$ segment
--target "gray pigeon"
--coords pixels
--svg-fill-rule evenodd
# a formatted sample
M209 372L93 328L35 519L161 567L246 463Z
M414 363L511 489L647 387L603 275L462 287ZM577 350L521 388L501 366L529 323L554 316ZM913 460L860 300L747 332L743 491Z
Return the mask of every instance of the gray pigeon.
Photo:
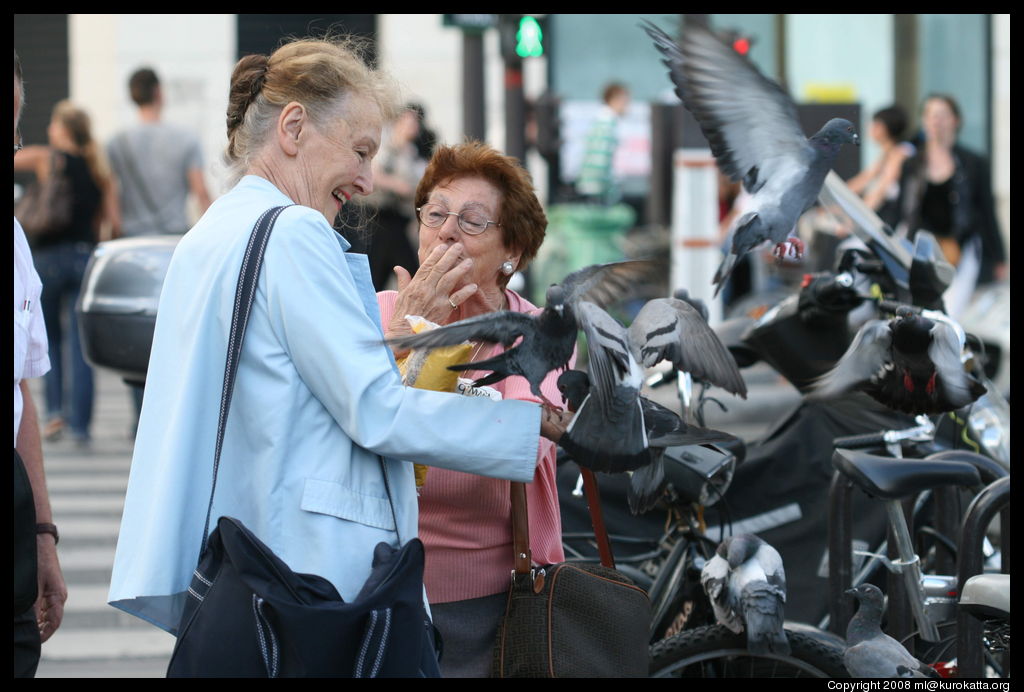
M860 143L852 122L838 118L830 120L808 140L801 131L794 102L779 85L761 75L752 63L720 40L706 28L690 22L685 25L679 46L657 26L645 21L645 29L664 58L679 98L699 123L721 170L733 181L741 181L751 197L750 208L734 225L731 250L713 278L717 293L728 278L737 259L769 239L776 244L775 252L780 258L792 253L799 257L803 251L803 242L795 238L787 240L800 215L814 204L828 172L844 143Z
M604 305L627 297L637 284L649 280L653 275L657 264L644 260L633 260L586 267L568 275L561 284L554 284L547 289L546 306L537 316L510 311L500 311L469 318L440 328L414 335L386 340L386 343L409 349L431 349L459 344L471 339L503 344L507 350L490 359L449 366L450 371L491 370L491 374L474 381L476 386L492 384L511 375L523 376L530 384L531 392L547 405L557 407L541 393L540 386L550 371L567 368L575 345L579 326L577 319L578 304L585 299ZM521 337L519 345L511 347Z
M597 471L620 472L636 469L651 463L649 427L644 420L645 411L640 395L644 377L643 366L652 366L663 360L671 360L676 367L742 396L746 395L746 387L731 356L695 308L683 301L675 299L654 299L643 306L628 330L599 307L587 301L580 301L577 314L588 340L590 389L560 443L580 465ZM661 441L660 447L671 446L676 443Z
M844 655L844 664L851 677L872 678L894 678L898 677L935 678L941 677L934 669L922 663L912 655L896 640L883 632L880 626L883 607L883 594L874 584L863 584L855 588L847 590L846 594L854 596L859 602L859 609L848 625L846 634L847 646Z
M862 390L888 407L914 415L950 412L973 402L986 391L982 384L965 371L961 358L966 336L961 327L941 313L923 311L919 314L909 308L900 308L893 320L871 320L863 325L847 350L833 369L821 376L812 386L808 399L832 399L855 389Z
M672 410L639 395L639 416L636 407L630 407L627 417L607 420L601 416L602 407L596 405L588 408L595 418L595 423L584 422L582 427L593 431L600 439L583 435L584 444L577 443L568 433L558 442L580 465L589 468L600 467L604 470L618 470L631 464L621 461L636 459L636 463L644 464L632 473L627 497L632 514L649 511L660 497L666 485L663 454L667 447L734 441L735 437L727 433L687 424ZM558 387L570 411L578 411L590 393L591 386L589 374L576 370L568 370L558 377Z
M701 583L710 600L718 622L736 633L746 630L748 651L759 654L772 653L786 655L790 654L790 646L783 627L786 595L785 573L780 555L772 546L753 534L741 534L726 538L718 547L714 556L706 563L701 575Z

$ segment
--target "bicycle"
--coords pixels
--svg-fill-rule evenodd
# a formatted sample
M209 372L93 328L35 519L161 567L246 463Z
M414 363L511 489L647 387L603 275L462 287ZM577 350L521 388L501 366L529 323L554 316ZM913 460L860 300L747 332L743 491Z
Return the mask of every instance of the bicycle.
M967 527L967 517L962 525L960 542L945 540L960 566L958 575L929 574L922 570L921 551L915 549L912 533L903 509L903 500L916 496L918 509L926 492L951 487L980 488L983 479L988 483L1002 479L1008 484L1008 472L989 458L969 452L949 451L930 455L922 459L906 459L873 455L845 448L840 445L879 443L887 433L891 441L899 432L889 431L875 436L868 435L838 440L833 460L836 468L833 501L834 510L830 518L830 593L833 604L830 615L833 633L844 629L852 613L851 604L840 597L846 589L867 580L872 567L871 563L854 579L850 579L852 552L842 525L848 506L849 492L855 486L885 503L892 540L896 548L895 560L880 554L889 547L884 543L876 553L865 553L875 563L884 565L890 573L888 595L889 631L923 662L947 667L956 656L957 598L966 580L963 571L969 557L978 561L971 574L981 572L981 546L987 525ZM1002 674L1001 665L989 658L995 673ZM968 544L965 535L975 540ZM986 516L991 520L994 510Z

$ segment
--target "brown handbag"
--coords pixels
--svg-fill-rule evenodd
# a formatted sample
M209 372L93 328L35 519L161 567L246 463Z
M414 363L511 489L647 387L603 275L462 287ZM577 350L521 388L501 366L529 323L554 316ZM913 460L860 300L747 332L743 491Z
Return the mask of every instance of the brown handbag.
M45 180L31 183L15 207L15 215L29 239L36 239L54 235L69 228L72 220L72 201L73 193L70 180L65 173L64 157L59 155L54 150L51 160L50 173Z
M505 614L499 627L492 666L491 677L647 677L649 672L648 640L651 616L648 594L615 568L609 541L603 523L595 477L591 471L582 469L584 484L601 556L602 565L573 562L537 567L531 565L525 486L521 483L511 483L514 560L515 564Z

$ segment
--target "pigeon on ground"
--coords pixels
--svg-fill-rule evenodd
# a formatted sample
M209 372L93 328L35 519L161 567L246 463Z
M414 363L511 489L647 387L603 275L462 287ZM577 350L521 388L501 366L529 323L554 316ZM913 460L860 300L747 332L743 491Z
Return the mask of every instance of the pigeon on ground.
M602 463L593 457L608 453L609 448L622 446L627 450L619 454L629 457L634 453L640 455L642 466L632 472L627 497L631 512L637 514L649 511L659 499L667 484L664 471L663 449L670 447L734 441L735 437L727 433L687 424L672 410L639 395L640 415L614 420L600 420L593 427L598 437L585 446L576 443L567 433L559 443L582 466L591 468ZM589 374L576 370L568 370L558 377L558 387L570 411L578 411L589 394L591 387ZM650 460L645 458L642 445L645 438ZM600 418L601 406L595 406L590 409ZM622 440L633 441L623 444Z
M903 306L892 320L871 320L862 326L848 349L832 370L822 375L812 386L808 399L827 399L836 397L855 389L863 390L883 405L912 415L942 413L956 410L975 401L986 391L985 387L965 370L961 359L965 338L962 328L943 314L930 311L918 312Z
M731 250L715 274L716 296L739 258L768 239L776 244L775 253L780 259L793 253L797 258L803 254L803 244L798 238L788 239L800 215L814 204L827 174L844 143L860 143L852 122L838 118L830 120L809 140L802 134L794 102L779 85L760 74L749 60L732 49L704 27L691 23L685 24L679 46L657 26L646 21L644 28L664 57L679 98L698 121L721 170L733 181L741 181L751 197L750 208L734 225Z
M672 298L650 300L639 312L628 330L598 306L585 300L578 304L578 316L588 341L589 355L589 393L580 404L575 418L563 437L562 445L580 465L597 471L620 472L639 468L653 462L649 448L652 443L663 448L675 444L665 439L655 444L649 438L650 425L644 422L645 411L640 393L644 377L644 366L652 366L663 360L670 360L675 367L745 397L746 388L732 357L694 307L681 300Z
M737 634L746 629L748 650L759 654L772 653L786 655L790 654L790 646L783 627L786 595L785 573L780 555L772 546L753 534L741 534L726 538L718 547L714 556L706 563L701 575L701 583L711 602L717 621Z
M458 344L468 340L477 340L503 344L507 350L493 358L450 366L451 371L490 370L491 374L474 381L476 386L493 384L511 375L520 375L530 383L531 392L547 405L558 408L541 393L540 385L549 372L567 368L574 348L579 328L577 313L579 303L585 299L603 305L626 298L637 285L650 279L656 267L655 263L645 260L630 260L586 267L570 274L559 284L550 285L546 294L546 307L537 315L506 311L488 313L415 335L385 340L389 344L408 349L433 348ZM510 348L521 337L521 343Z
M871 678L894 678L898 677L935 678L941 677L934 669L920 662L896 640L882 631L880 625L883 607L883 595L879 588L871 584L863 584L844 593L855 597L860 604L857 612L848 624L846 636L847 647L844 653L844 665L852 677Z

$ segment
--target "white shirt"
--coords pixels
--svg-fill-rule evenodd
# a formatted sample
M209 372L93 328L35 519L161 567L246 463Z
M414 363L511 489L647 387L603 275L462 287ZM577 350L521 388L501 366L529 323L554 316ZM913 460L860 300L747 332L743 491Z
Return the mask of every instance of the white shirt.
M14 222L14 443L16 447L24 404L20 387L21 380L44 375L50 368L47 339L40 303L42 287L41 281L34 267L28 241L20 224L15 217Z

